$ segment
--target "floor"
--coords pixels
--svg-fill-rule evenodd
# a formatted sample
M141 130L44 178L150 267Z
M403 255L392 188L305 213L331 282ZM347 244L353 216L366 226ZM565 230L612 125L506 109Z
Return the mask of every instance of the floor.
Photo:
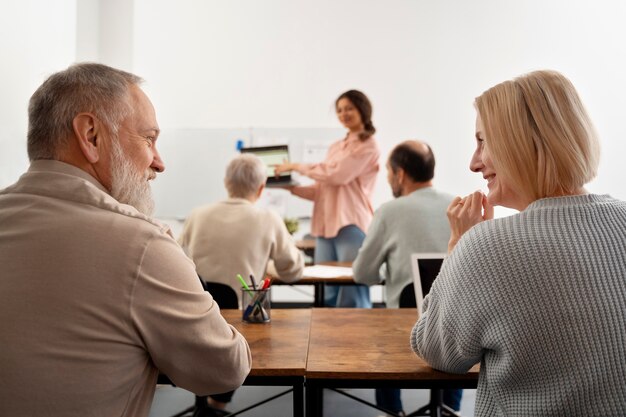
M179 412L194 403L194 396L190 393L181 389L168 386L158 386L149 417L168 417ZM375 417L381 415L380 411L366 406L334 392L326 390L324 396L324 415L335 417ZM244 386L237 390L232 402L228 408L231 411L239 410L273 395L288 389L288 387L266 387ZM279 417L292 415L292 397L290 393L284 396L241 414L244 417ZM425 390L403 390L401 395L406 412L414 411L428 402L429 391ZM473 417L475 394L475 390L464 390L461 411L462 417ZM346 391L369 402L374 402L374 391L370 389L354 389Z

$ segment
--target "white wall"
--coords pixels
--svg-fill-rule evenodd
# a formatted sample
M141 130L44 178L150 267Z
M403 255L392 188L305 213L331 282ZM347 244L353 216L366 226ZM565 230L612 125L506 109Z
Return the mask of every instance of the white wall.
M163 129L263 127L338 127L332 106L336 95L349 88L360 88L372 98L377 135L384 157L395 143L409 137L421 138L432 144L438 160L437 185L454 193L466 193L485 186L482 179L466 169L473 145L474 114L472 99L493 84L534 69L554 68L570 77L579 90L600 132L604 152L599 176L589 189L626 199L620 180L626 175L621 159L625 152L626 125L621 122L626 103L626 57L622 40L626 38L626 4L615 1L558 0L548 1L478 0L474 1L358 0L299 2L288 0L183 0L175 2L167 0L40 0L16 1L0 0L0 55L0 188L15 180L26 165L25 146L26 102L47 73L64 68L75 59L95 59L133 71L147 79L146 88L154 102ZM375 197L375 207L391 197L382 174ZM100 16L93 24L76 24L77 4L81 16Z
M134 18L134 0L78 0L77 4L76 33L77 38L76 45L76 61L92 61L104 63L111 66L128 71L134 70L132 66L134 38L133 34Z
M622 41L626 36L626 5L613 1L520 1L481 0L472 2L396 0L387 2L357 0L302 2L278 0L203 1L135 0L134 41L134 69L148 80L147 90L155 103L162 126L180 128L269 126L276 127L338 127L331 103L340 92L350 88L362 89L373 100L378 136L384 156L396 142L409 137L425 139L433 146L438 160L437 185L454 193L467 193L484 186L481 177L467 171L473 144L474 120L473 99L491 85L531 70L545 68L557 69L573 79L600 131L604 149L600 175L589 189L626 198L626 193L618 180L626 176L621 159L625 149L626 127L620 122L626 99L626 63ZM382 174L375 197L376 206L391 197Z
M27 109L29 98L47 75L72 63L75 55L75 44L76 0L57 0L53 2L32 0L0 0L0 189L12 184L24 172L28 165L26 149Z
M168 127L340 127L334 112L334 101L338 94L350 88L360 88L369 95L375 106L375 121L380 127L379 138L402 138L417 134L412 123L396 121L414 121L419 110L414 104L420 80L415 70L419 65L419 54L410 52L418 33L415 23L415 2L400 1L391 9L386 1L324 1L308 2L276 1L188 1L178 2L137 0L135 14L135 69L148 80L147 89L156 105L161 125ZM154 22L161 22L163 30L152 31ZM381 187L386 200L389 194L386 188Z

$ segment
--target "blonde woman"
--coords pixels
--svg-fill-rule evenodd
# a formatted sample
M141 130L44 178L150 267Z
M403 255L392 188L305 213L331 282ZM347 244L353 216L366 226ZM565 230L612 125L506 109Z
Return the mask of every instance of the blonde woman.
M449 255L424 304L422 313L410 336L413 349L436 369L462 374L479 361L481 366L476 403L475 416L563 416L622 415L626 405L626 356L623 351L626 333L626 203L604 195L589 194L584 187L597 173L599 146L593 126L571 82L558 72L538 71L499 84L477 97L476 146L469 168L486 179L489 192L486 196L479 192L453 200L448 210L451 232ZM492 219L494 205L516 208L520 213L506 218Z

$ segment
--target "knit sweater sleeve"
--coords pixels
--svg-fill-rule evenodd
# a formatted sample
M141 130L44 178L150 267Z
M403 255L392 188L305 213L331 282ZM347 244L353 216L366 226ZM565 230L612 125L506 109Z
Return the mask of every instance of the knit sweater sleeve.
M476 415L487 416L557 416L622 415L626 405L623 384L626 374L626 356L624 352L626 313L625 309L624 274L626 262L626 204L606 196L582 195L541 199L534 202L521 213L480 223L465 234L445 262L424 304L422 315L412 331L411 342L413 350L435 368L450 372L464 372L480 359L481 365L476 402Z
M382 281L380 270L381 266L386 263L388 254L388 246L389 237L387 233L385 222L385 211L383 206L376 212L374 216L362 245L352 266L354 278L355 282L367 285L376 285Z
M420 318L411 332L411 345L413 350L433 367L443 371L455 373L464 373L481 360L486 321L484 317L491 306L489 300L485 298L485 293L480 289L483 284L485 267L480 263L485 257L482 252L489 246L485 244L485 238L478 227L466 233L446 260L428 295L425 297Z

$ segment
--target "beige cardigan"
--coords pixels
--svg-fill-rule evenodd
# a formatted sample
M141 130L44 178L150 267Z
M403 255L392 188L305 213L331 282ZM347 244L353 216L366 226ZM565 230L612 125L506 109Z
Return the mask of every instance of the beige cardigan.
M301 277L304 264L303 255L297 248L282 219L274 212L257 207L247 200L234 198L211 205L195 209L187 220L178 241L195 263L198 274L207 281L223 283L233 287L241 301L241 284L235 275L240 274L250 283L249 275L253 274L258 282L262 279L267 269L269 261L273 261L275 271L283 281L291 282Z
M179 386L200 394L224 392L238 387L249 372L251 361L249 348L244 338L224 320L211 296L201 288L193 265L164 226L113 199L96 180L78 168L56 161L36 161L16 184L0 192L0 415L111 416L148 416L159 368Z

